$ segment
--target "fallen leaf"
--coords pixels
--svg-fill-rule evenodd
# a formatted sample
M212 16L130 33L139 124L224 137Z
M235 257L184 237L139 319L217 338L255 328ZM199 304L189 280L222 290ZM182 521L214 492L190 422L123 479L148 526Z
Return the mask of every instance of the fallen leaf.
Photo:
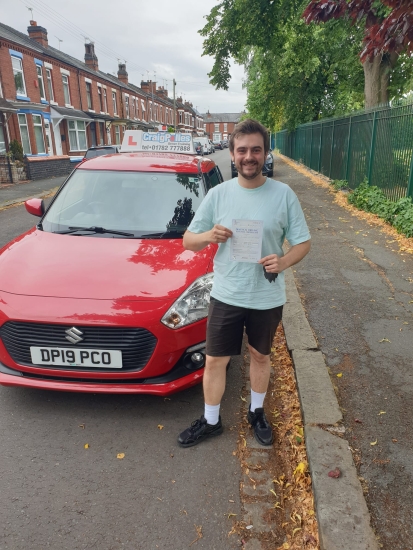
M81 424L77 427L79 427L83 429L85 429L85 424Z
M355 417L354 422L358 423L362 423L362 421L360 419L356 418Z
M340 378L344 375L342 373L338 373L336 376Z
M390 343L392 342L388 339L386 338L382 338L384 339L379 340L379 343L386 342Z
M386 411L381 411L377 414L380 415L386 414Z
M246 398L245 398L241 396L240 395L241 400L245 402L247 401Z
M253 525L250 525L246 526L247 531L248 530L251 530L253 527Z
M191 542L189 546L191 546L195 543L202 538L203 538L202 530L202 526L193 525L195 526L196 534L197 532L197 537Z
M161 430L165 427L163 425L159 424L157 425L159 426L157 426L159 430Z
M84 448L87 449L89 448L89 444L87 442L85 445L84 443Z
M293 538L294 536L297 532L301 530L301 527L298 527L294 529L292 533Z
M230 513L228 514L227 515L228 519L230 519L232 517L238 516L236 515L238 514Z
M392 441L394 443L398 442L398 440L393 438Z
M337 466L335 469L327 473L330 478L334 478L336 479L340 477L341 477L341 471Z
M118 453L117 456L118 459L123 459L125 457L125 453Z
M370 442L371 447L372 446L375 446L377 444L378 440L377 440L373 442Z
M303 474L306 472L307 466L304 462L300 462L294 471L294 475L298 473L299 474Z

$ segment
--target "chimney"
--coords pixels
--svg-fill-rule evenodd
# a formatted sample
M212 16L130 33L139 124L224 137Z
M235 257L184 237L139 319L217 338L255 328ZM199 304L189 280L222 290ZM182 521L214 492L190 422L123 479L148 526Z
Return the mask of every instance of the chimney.
M164 97L168 98L168 92L163 86L159 86L156 92L158 96Z
M142 90L143 91L146 93L149 93L149 82L143 81L142 80L140 86Z
M99 71L98 63L98 59L95 53L94 48L94 43L90 42L92 43L86 43L85 46L85 54L84 58L85 60L85 64L91 69L95 71Z
M126 70L126 64L124 63L119 63L117 76L120 81L127 85L128 83L128 74Z
M48 46L47 30L44 27L38 26L36 21L32 20L31 19L30 24L31 25L27 28L28 34L30 39L36 40L39 43L44 47L47 48Z
M179 97L177 97L177 101L181 103L183 102L183 100L181 96Z

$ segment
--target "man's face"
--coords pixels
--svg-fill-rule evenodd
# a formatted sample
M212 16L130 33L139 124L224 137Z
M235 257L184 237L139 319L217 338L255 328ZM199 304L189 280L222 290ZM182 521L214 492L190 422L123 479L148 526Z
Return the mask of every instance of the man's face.
M259 133L252 134L241 134L234 139L234 151L231 155L231 157L239 174L246 180L252 180L261 174L265 161L267 152L264 149L264 141L263 136Z

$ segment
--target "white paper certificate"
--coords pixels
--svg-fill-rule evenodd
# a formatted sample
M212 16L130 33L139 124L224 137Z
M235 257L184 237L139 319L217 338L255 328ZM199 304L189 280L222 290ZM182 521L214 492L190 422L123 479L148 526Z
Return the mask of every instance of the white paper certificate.
M230 241L230 253L232 261L243 262L256 263L261 259L263 231L263 220L252 220L232 219L232 228L233 235Z

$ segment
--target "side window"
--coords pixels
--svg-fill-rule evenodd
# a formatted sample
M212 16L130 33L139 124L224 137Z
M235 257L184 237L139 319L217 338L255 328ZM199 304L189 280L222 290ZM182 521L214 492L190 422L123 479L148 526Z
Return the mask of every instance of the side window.
M218 185L222 182L222 177L218 167L214 168L208 172L208 177L207 177L210 189Z

